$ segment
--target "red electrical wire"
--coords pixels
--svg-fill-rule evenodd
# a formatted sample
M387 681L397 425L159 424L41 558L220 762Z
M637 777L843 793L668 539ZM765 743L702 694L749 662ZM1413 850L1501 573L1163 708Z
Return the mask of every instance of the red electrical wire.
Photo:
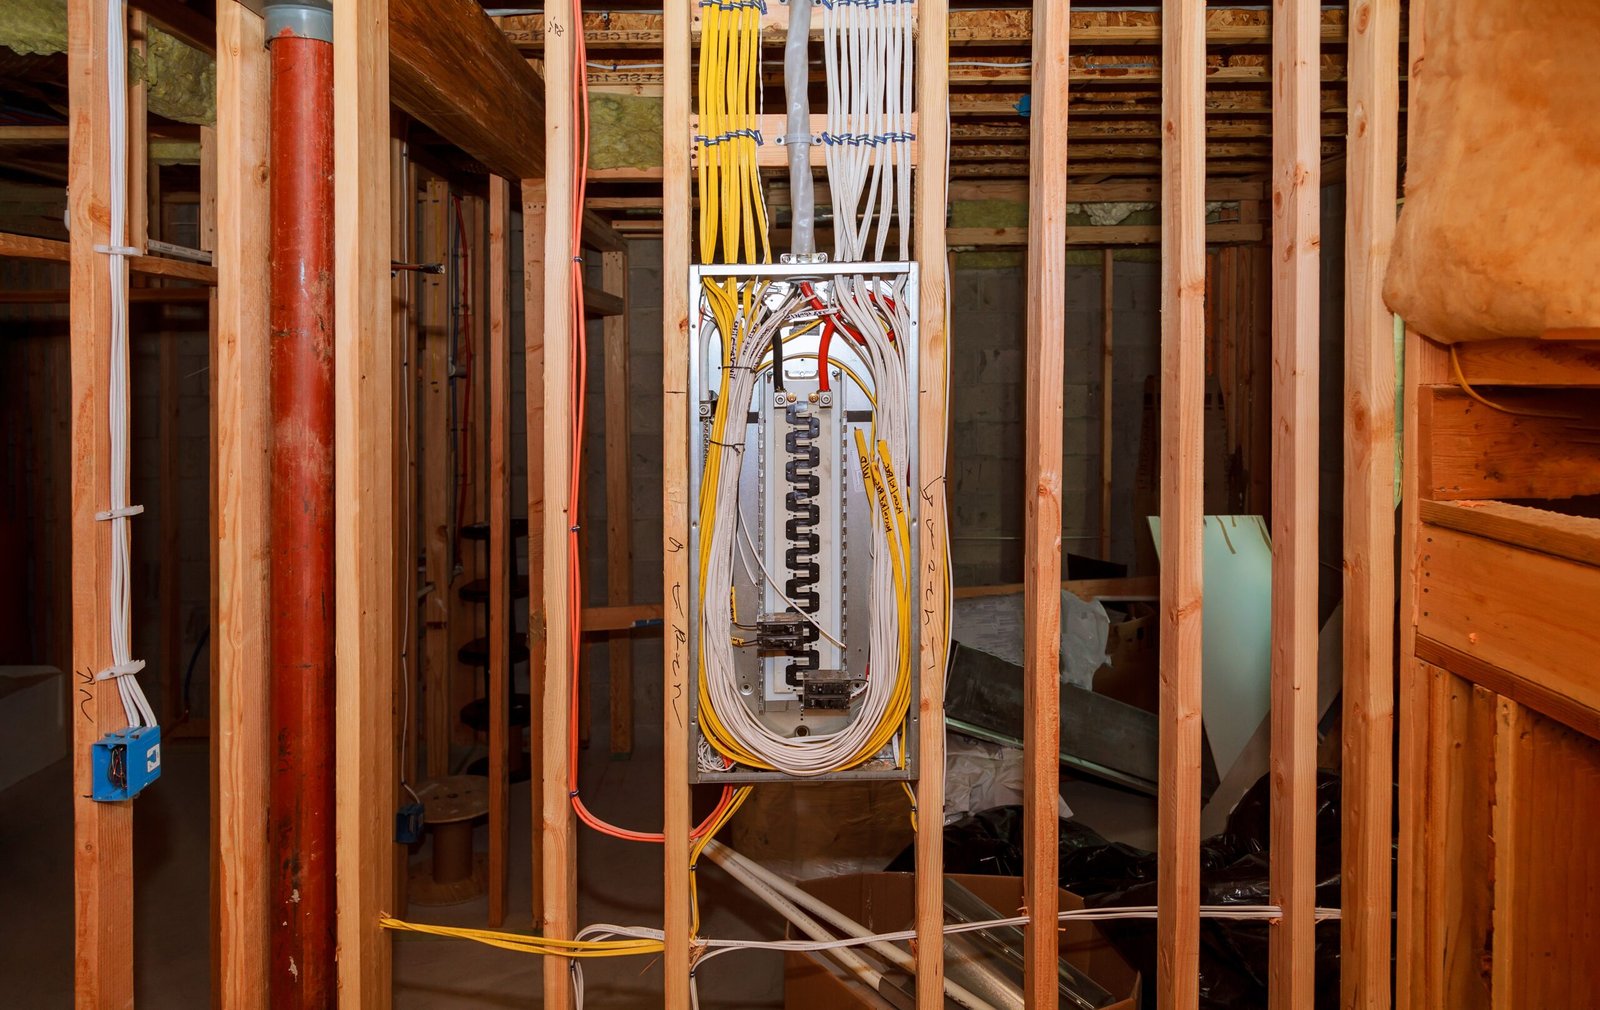
M572 393L575 416L569 458L574 463L581 458L585 425L585 392L587 381L587 330L583 289L582 230L589 142L589 131L586 42L584 38L582 0L572 0L575 50L572 120L581 124L580 141L574 145L574 196L570 226L572 323L575 345L573 359L574 375ZM568 533L568 598L570 602L571 685L569 696L569 794L574 813L584 824L604 834L630 841L664 843L664 832L638 832L610 824L589 811L579 796L578 773L579 707L577 703L580 682L582 618L582 573L578 529L581 466L571 465L567 513L574 521ZM692 839L704 835L733 802L734 790L725 786L717 807L691 834ZM667 769L668 774L679 773L679 769Z

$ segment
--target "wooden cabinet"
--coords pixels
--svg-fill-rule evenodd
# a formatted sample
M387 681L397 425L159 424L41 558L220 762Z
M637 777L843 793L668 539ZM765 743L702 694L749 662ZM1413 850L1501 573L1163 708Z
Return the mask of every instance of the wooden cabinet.
M1401 773L1398 1005L1403 1008L1589 1008L1600 998L1600 395L1600 346L1589 342L1507 342L1457 355L1413 335L1408 342L1406 500L1403 524L1400 729Z

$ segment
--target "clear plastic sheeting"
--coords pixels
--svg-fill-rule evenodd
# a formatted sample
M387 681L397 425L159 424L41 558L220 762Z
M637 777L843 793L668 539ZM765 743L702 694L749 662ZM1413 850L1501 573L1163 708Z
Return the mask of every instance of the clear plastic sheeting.
M952 636L965 647L982 651L1018 666L1023 665L1024 594L1017 593L955 601ZM1085 601L1064 590L1061 594L1061 619L1060 662L1062 683L1088 690L1093 690L1095 672L1108 662L1106 649L1111 621L1099 601Z
M1019 805L1023 802L1024 763L1022 750L982 741L956 732L947 732L946 737L946 766L944 823L950 824L970 814L1000 806ZM1072 814L1065 801L1058 796L1058 817L1069 818Z

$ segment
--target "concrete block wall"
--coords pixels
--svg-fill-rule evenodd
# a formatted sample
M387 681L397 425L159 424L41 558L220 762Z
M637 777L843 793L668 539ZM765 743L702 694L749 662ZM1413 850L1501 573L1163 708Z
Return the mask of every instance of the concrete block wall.
M1025 273L1021 267L958 268L952 280L952 383L950 478L953 568L958 586L1020 581L1022 577L1026 345ZM1101 461L1103 280L1100 266L1070 265L1067 273L1062 486L1062 536L1067 552L1099 554ZM1144 527L1133 522L1133 484L1137 463L1145 379L1159 370L1159 264L1119 261L1114 264L1113 317L1114 334L1112 560L1132 563L1135 538Z

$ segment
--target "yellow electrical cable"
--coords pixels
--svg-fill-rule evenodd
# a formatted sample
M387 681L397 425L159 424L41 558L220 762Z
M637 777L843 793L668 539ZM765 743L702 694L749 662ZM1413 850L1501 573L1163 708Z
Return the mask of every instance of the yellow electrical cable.
M416 923L385 916L380 918L379 923L386 929L468 940L519 952L534 953L549 956L581 958L621 957L660 953L663 949L663 941L651 939L632 939L597 941L565 940L519 933Z
M691 937L698 935L700 923L700 917L697 886L697 866L700 856L713 837L729 822L751 793L754 787L744 786L736 790L733 800L722 815L703 835L696 839L691 850L690 859L689 885L691 914Z

